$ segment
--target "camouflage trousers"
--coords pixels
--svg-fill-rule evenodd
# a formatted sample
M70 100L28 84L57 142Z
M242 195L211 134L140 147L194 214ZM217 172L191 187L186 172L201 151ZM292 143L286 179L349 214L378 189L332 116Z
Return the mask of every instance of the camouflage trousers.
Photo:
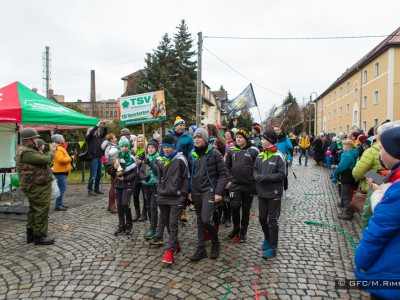
M26 195L29 201L28 221L27 225L27 229L32 229L34 236L42 236L47 235L48 229L48 217L50 204L51 192L51 182L50 184L39 186L32 186L29 192L25 192Z

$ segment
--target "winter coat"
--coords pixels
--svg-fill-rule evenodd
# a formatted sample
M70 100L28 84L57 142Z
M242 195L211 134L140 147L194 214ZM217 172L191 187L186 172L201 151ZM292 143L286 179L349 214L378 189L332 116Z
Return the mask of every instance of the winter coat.
M236 144L228 151L225 162L228 171L228 175L229 181L235 184L241 185L245 185L254 184L255 182L253 175L253 169L254 163L260 151L249 142L246 146L242 149Z
M107 133L107 127L101 128L96 127L98 126L94 126L89 133L85 138L85 142L86 142L88 146L89 152L92 156L94 158L103 156L103 151L101 147L103 140ZM96 129L100 131L100 135L95 134Z
M292 144L290 140L286 135L286 134L282 132L278 135L278 139L276 145L278 149L284 156L286 160L288 160L292 161L293 159L293 148Z
M199 156L194 149L191 153L188 160L190 175L190 189L192 194L199 195L210 192L219 195L225 195L225 187L228 179L228 175L223 158L220 152L209 145L204 155Z
M154 171L158 178L157 195L157 204L164 205L173 204L173 202L183 202L189 193L189 173L187 160L181 152L177 152L174 156L171 160L165 156L158 160L157 159L155 164L151 164L149 168Z
M354 148L346 152L342 153L339 165L337 167L334 171L333 174L339 179L341 183L346 184L353 184L355 180L354 179L352 175L352 170L355 166L358 155L358 148Z
M140 173L141 183L144 185L157 185L158 181L158 179L156 175L152 169L148 166L146 164L142 163L139 168ZM161 159L158 154L158 152L152 155L148 154L147 154L146 158L150 160L150 163L154 164L158 161L157 160Z
M72 159L67 152L65 148L61 145L57 145L57 149L55 152L55 154L53 162L53 174L60 175L69 175L71 170L71 163Z
M110 149L115 148L113 147L118 148L118 145L111 142L112 141L104 140L101 145L101 148L104 152L104 154L107 162L109 159L109 153Z
M168 131L166 135L170 135L174 136L177 140L177 144L176 148L177 152L182 152L182 153L185 157L187 159L191 151L193 150L194 146L194 142L193 138L190 134L189 131L185 130L182 135L177 135L173 128ZM160 155L163 156L163 150Z
M381 168L379 157L379 153L381 146L379 142L376 142L373 146L369 148L364 151L361 157L357 162L352 172L353 177L357 180L360 180L360 186L362 190L367 191L368 189L368 185L364 176L367 172L371 170L376 171Z
M278 151L271 151L265 150L258 155L254 165L253 171L253 175L256 181L256 188L258 197L263 198L281 198L283 191L283 182L286 175L286 163L283 154Z
M302 149L309 149L311 144L310 141L310 139L306 136L307 137L302 136L299 141L298 146Z
M325 143L324 139L320 138L316 138L313 143L314 143L314 159L317 161L324 161L325 159Z
M400 178L398 170L399 166L397 164L397 169L390 178L390 182L394 182L385 193L380 203L376 205L374 213L370 219L368 225L364 230L360 243L356 250L354 259L355 263L354 273L357 280L375 280L396 279L400 278L400 216L400 181L395 181ZM369 289L365 286L364 290L372 294L385 299L400 299L400 289Z

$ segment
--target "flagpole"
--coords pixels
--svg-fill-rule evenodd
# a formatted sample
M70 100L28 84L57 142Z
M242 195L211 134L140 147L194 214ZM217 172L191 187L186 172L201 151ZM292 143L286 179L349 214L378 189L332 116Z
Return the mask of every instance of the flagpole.
M261 125L263 125L263 119L262 119L260 111L258 105L254 92L254 90L251 82L250 85L250 86L252 93L254 101L258 110L260 119Z

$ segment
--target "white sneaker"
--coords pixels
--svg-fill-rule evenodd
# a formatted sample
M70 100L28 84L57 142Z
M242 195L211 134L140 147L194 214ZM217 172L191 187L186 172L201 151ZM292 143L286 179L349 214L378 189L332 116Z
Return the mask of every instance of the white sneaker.
M287 190L284 191L284 196L285 198L289 198L290 196L289 191Z

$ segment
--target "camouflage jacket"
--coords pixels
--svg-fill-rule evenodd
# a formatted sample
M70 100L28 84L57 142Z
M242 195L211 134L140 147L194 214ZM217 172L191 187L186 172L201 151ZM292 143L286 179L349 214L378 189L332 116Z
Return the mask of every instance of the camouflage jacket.
M16 160L16 165L17 171L19 176L20 186L23 191L30 191L32 186L41 186L46 185L51 183L52 179L52 172L49 165L54 159L54 152L50 151L45 154L40 154L35 146L31 145L24 145L17 151Z

